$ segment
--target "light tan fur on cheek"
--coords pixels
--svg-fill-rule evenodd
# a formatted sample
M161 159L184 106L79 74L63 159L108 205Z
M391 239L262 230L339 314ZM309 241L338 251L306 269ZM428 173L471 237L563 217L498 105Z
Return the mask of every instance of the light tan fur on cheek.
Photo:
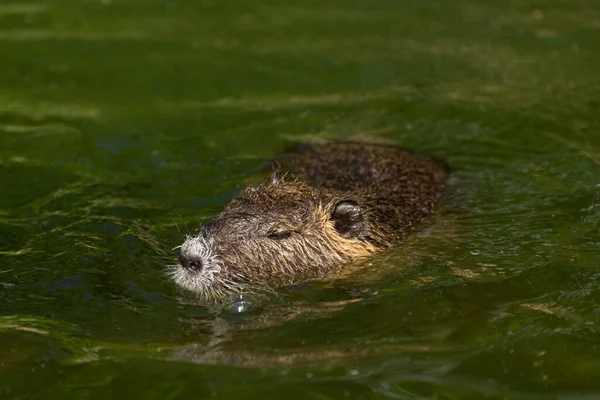
M231 249L223 255L226 273L253 276L255 280L261 280L289 284L312 277L316 277L328 272L332 268L348 263L354 259L366 256L375 252L376 248L371 244L362 240L345 238L341 236L335 228L330 218L329 206L319 205L311 209L309 218L296 230L290 238L279 241L262 237L257 240L247 244L243 249Z
M376 248L370 243L356 239L350 239L342 237L335 228L330 218L330 214L326 208L322 207L317 207L315 214L319 216L319 222L323 229L323 238L327 243L328 247L334 250L338 254L343 257L349 259L366 256L375 252Z

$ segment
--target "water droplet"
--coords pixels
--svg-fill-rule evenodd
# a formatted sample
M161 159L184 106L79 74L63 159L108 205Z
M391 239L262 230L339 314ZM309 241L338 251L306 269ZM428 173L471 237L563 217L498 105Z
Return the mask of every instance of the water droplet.
M237 294L230 297L227 305L225 308L227 312L237 314L250 312L254 310L254 305L246 295L241 294Z

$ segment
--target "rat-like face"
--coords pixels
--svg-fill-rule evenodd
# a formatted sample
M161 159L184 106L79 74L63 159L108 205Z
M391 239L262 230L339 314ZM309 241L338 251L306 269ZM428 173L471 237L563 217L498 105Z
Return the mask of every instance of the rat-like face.
M322 275L334 266L344 264L355 258L372 253L376 249L368 242L369 228L366 214L358 199L337 196L333 193L315 189L301 182L289 182L275 181L255 189L248 189L244 196L231 202L221 214L203 226L181 246L178 264L172 271L173 280L179 285L204 297L216 297L241 291L256 286L280 286Z

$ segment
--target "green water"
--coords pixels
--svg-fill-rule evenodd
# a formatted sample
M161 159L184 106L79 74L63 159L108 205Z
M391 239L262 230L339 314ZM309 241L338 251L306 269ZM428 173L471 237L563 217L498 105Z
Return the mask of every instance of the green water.
M596 0L451 1L365 0L229 2L214 0L59 0L48 2L2 1L0 11L0 399L85 399L130 398L160 399L239 398L274 399L600 399L600 10ZM274 297L256 302L254 312L239 315L199 304L177 290L164 274L185 234L216 214L269 160L296 141L317 137L391 141L448 160L457 174L437 215L404 244L372 259L372 265L346 277L283 289Z

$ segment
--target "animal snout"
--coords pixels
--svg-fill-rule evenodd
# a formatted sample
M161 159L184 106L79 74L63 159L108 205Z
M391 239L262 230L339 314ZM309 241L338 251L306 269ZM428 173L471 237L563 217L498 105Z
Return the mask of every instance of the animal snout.
M202 270L203 266L203 262L200 258L194 257L187 257L180 253L179 258L179 264L180 264L182 268L195 272L199 272Z

